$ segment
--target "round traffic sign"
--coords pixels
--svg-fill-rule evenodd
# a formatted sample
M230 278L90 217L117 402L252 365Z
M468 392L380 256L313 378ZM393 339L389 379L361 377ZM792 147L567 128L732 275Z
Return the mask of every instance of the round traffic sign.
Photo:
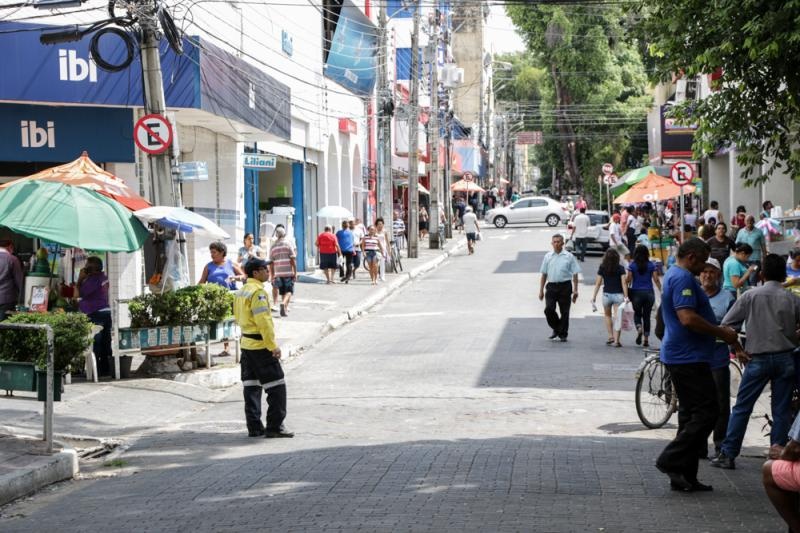
M602 172L607 175L613 174L612 173L614 169L613 165L609 163L606 163L602 165Z
M683 161L678 161L671 168L670 175L671 179L675 185L682 186L690 184L694 176L694 168L690 163Z
M616 183L617 177L615 174L606 174L603 179L604 183L608 185L612 185Z
M171 144L173 139L173 130L171 124L164 116L157 114L150 114L143 117L137 121L134 127L134 140L136 145L143 151L149 154L156 155L165 152Z
M465 181L473 181L474 179L474 175L470 172L464 172L462 176L462 179Z

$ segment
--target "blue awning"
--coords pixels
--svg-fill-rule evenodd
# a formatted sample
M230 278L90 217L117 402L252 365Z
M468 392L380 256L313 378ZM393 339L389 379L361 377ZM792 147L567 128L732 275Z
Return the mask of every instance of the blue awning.
M143 106L141 64L138 54L128 68L119 72L109 72L99 69L90 60L88 36L77 42L52 45L40 45L39 36L43 31L52 31L61 27L0 21L0 55L3 59L3 74L0 78L0 100L57 104L73 104L128 107ZM178 56L170 49L164 38L159 46L167 107L197 109L237 121L284 139L289 139L291 123L291 96L289 87L273 78L251 64L198 37L183 38L184 55ZM126 47L120 39L101 39L101 56L112 64L119 64L127 55Z

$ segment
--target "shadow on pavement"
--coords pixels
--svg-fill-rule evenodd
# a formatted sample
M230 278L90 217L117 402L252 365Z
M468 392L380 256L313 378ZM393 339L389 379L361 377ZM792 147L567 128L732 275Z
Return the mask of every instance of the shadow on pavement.
M616 437L562 437L533 435L491 439L426 440L380 445L305 449L302 434L292 441L250 440L239 433L183 432L170 436L152 436L130 451L126 459L144 468L137 475L71 482L35 502L5 508L0 523L2 531L259 531L395 531L399 530L432 531L774 531L784 529L760 487L760 460L742 459L738 470L730 472L701 466L701 480L714 484L714 493L688 494L669 492L667 479L652 466L664 442ZM225 458L233 451L248 457Z

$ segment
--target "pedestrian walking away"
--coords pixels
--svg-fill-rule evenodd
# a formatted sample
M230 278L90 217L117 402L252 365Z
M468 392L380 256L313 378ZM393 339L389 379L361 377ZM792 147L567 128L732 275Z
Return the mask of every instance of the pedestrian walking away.
M296 253L294 249L285 239L286 232L284 228L277 228L276 233L278 239L270 250L270 262L269 267L273 290L273 303L277 301L278 297L281 297L280 310L280 315L284 317L288 315L290 302L293 295L296 277Z
M348 283L352 276L354 267L355 248L354 247L354 237L349 228L349 221L343 221L341 229L336 232L336 236L338 245L345 262L345 268L344 275L340 277L340 281Z
M284 373L280 363L282 352L276 341L268 293L264 286L269 277L268 262L255 257L246 264L247 283L234 295L234 316L241 330L242 344L241 376L243 387L245 417L249 437L264 436L268 438L293 437L293 433L286 430L283 424L286 414L287 397ZM267 397L267 405L266 426L262 420L262 411L261 407L262 388Z
M379 257L379 277L380 281L385 281L386 264L389 256L392 252L390 248L391 240L385 228L384 220L381 217L377 218L375 223L376 235L381 242L381 254Z
M539 297L540 301L545 299L545 315L548 324L552 331L549 339L566 342L568 337L570 306L578 299L578 286L581 269L575 257L564 249L564 239L562 235L557 234L552 237L551 243L553 250L545 255L540 271L541 275Z
M710 363L712 374L715 384L718 408L719 410L712 436L714 447L714 452L711 458L717 457L720 453L721 445L726 435L730 413L730 347L720 339L716 339L713 356ZM721 288L721 280L722 274L719 262L714 257L709 257L703 270L700 275L700 280L702 287L708 298L716 319L715 324L720 324L725 315L733 304L735 300L731 294Z
M649 251L646 246L639 244L634 250L632 260L628 267L626 282L630 288L629 293L634 313L634 322L637 333L635 343L644 347L649 347L649 337L651 330L651 316L655 301L654 285L661 291L660 269L654 262L649 260Z
M578 214L572 219L572 232L570 238L575 240L575 248L578 258L581 262L585 261L586 252L589 229L591 222L590 217L586 213L586 207L581 207Z
M465 213L463 217L463 226L467 237L468 253L470 255L474 253L475 244L480 236L480 229L477 217L472 207L468 206L465 210Z
M747 352L741 351L736 354L746 364L734 407L731 412L726 436L721 445L721 452L712 462L712 466L728 469L735 469L735 458L739 455L749 419L755 404L767 384L771 386L771 403L773 423L770 434L770 443L775 454L785 445L791 420L790 408L792 392L795 381L795 363L793 353L798 343L797 329L800 325L800 298L782 287L786 274L784 258L775 254L765 256L763 274L764 284L743 293L722 320L723 325L739 328L745 321L747 327L745 344Z
M335 273L338 268L338 263L337 261L340 250L336 237L333 233L333 227L326 225L323 232L319 234L315 243L319 251L320 259L320 267L323 271L326 279L326 283L330 284L334 283L334 279Z
M707 440L716 423L718 410L715 386L710 365L716 337L730 344L739 344L734 329L714 325L715 317L708 298L695 277L703 271L710 252L708 244L698 238L689 238L679 247L675 266L668 269L664 279L661 312L665 330L659 357L669 371L678 402L678 430L676 436L664 449L656 461L656 467L670 478L670 489L680 491L709 491L713 488L698 481L699 458L707 456Z
M602 262L598 270L591 303L594 305L600 286L603 285L603 306L608 338L606 345L622 346L620 339L621 329L621 321L618 314L622 312L621 306L628 301L628 291L625 270L620 263L620 256L615 249L610 248L606 251Z

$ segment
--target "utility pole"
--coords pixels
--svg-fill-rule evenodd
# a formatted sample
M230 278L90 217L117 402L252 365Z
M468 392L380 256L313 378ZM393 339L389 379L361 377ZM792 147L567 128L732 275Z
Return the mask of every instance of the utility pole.
M378 143L377 164L378 172L377 176L378 204L377 216L383 218L387 224L391 225L392 221L391 152L391 116L390 112L392 92L388 90L387 45L387 19L386 2L380 2L379 7L379 38L377 91L378 97Z
M141 57L144 91L144 106L145 114L158 114L164 116L166 109L159 50L159 29L154 3L151 9L142 11L142 15L139 20L141 28ZM149 169L151 198L155 205L180 206L179 190L172 176L171 149L161 154L147 156ZM173 141L176 136L173 124Z
M429 124L431 143L429 171L430 181L430 209L428 223L429 249L438 249L443 246L439 238L440 207L439 202L440 189L439 146L440 137L439 133L439 102L438 95L439 91L438 70L439 28L439 9L434 7L434 17L429 44L430 45L432 61L431 76L431 116Z
M418 170L418 135L419 113L418 109L419 91L419 33L421 4L419 0L416 0L413 19L411 72L410 81L411 86L409 128L408 169L408 222L407 226L408 240L407 258L418 258L418 183L419 179Z

